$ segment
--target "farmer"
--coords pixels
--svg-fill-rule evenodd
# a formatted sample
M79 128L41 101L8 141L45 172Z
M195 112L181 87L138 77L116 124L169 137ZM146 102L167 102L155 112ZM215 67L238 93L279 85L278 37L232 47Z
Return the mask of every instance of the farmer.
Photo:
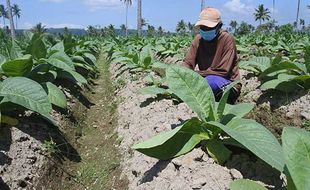
M215 8L208 7L201 11L198 22L194 25L199 29L199 34L195 37L183 63L184 66L197 72L206 79L212 89L217 101L222 97L223 89L233 81L241 79L237 62L237 53L234 39L228 32L221 29L223 24L221 20L221 13ZM231 90L228 102L230 103L234 103L240 94L241 84L238 84ZM196 68L197 64L199 68Z

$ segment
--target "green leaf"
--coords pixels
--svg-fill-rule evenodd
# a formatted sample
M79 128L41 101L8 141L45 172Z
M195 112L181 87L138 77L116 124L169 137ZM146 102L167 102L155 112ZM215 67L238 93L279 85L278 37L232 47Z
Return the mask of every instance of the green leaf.
M24 55L26 56L22 57L21 58L6 62L7 63L2 64L2 69L5 75L13 77L16 76L24 76L28 74L31 70L33 65L32 58L30 55Z
M293 128L284 128L282 136L283 148L285 161L287 168L295 186L299 190L310 189L310 132L303 130L304 129Z
M28 53L32 55L35 59L46 58L47 52L47 48L46 48L44 43L42 39L43 37L42 35L38 34L34 34L31 39L31 41L29 45L26 50L26 53Z
M121 57L117 58L113 60L112 59L112 63L127 63L131 61L133 59L131 59L127 57Z
M167 90L162 88L160 88L156 86L147 86L149 87L145 87L138 90L137 93L145 95L151 95L166 94L167 92Z
M225 88L225 89L221 98L218 104L218 106L216 106L217 114L219 119L221 119L223 115L227 101L228 97L229 97L230 91L234 86L240 82L241 81L235 81L233 82L226 87Z
M245 116L247 114L254 108L254 104L248 103L241 103L234 105L226 104L225 109L223 113L223 118L222 116L221 122L222 124L226 124L232 119L236 117L241 118Z
M66 54L63 52L59 52L52 54L47 60L47 62L51 65L64 70L67 71L74 71L75 69L74 64L70 57Z
M61 41L59 42L52 47L51 46L51 51L53 51L64 52L65 50L63 41Z
M17 43L15 40L14 40L11 47L10 52L10 56L11 60L16 59L17 59L23 56L23 52L21 48Z
M84 53L83 56L84 58L89 64L94 65L95 65L97 60L95 56L89 53Z
M239 64L240 68L244 68L242 69L257 71L256 73L259 73L264 71L271 66L271 63L270 58L266 57L256 57L248 61L241 61Z
M181 126L174 129L168 132L164 132L144 142L134 145L132 148L148 156L163 160L165 160L182 155L192 150L201 140L205 139L209 139L208 135L203 129L201 125L201 121L196 118L191 118L193 119L189 120Z
M301 68L299 68L296 64L289 62L281 62L283 63L273 65L264 71L260 76L260 78L264 78L265 76L269 76L273 75L273 74L283 70L287 71L289 70L302 71Z
M0 54L0 66L7 61L5 56L4 56Z
M181 99L198 115L201 120L206 121L207 118L209 118L209 115L214 114L214 109L213 111L215 99L212 91L206 80L194 71L185 68L174 66L172 66L167 69L167 80L169 89Z
M62 78L67 79L75 83L86 84L87 84L87 80L80 74L74 71L59 71L57 77L58 78Z
M283 153L282 148L277 140L270 131L268 131L265 127L258 123L254 120L238 118L235 118L229 122L226 126L215 122L208 122L208 124L216 126L220 128L233 138L244 146L250 151L267 163L280 171L283 171L284 167Z
M28 109L39 113L42 115L48 115L52 108L47 95L41 85L34 81L30 79L23 77L13 77L7 79L3 81L1 86L0 89L0 96L4 97L1 102L1 103L10 102L20 105Z
M206 144L206 148L208 153L217 163L221 165L225 163L230 157L232 152L224 146L222 142L215 139L209 139L211 140L207 140Z
M233 190L266 190L268 189L263 186L251 180L245 179L238 179L240 180L236 180L230 183L230 189Z
M53 104L61 108L67 109L67 102L65 94L56 86L50 82L46 82L48 83L43 84L43 86L48 95L49 101Z

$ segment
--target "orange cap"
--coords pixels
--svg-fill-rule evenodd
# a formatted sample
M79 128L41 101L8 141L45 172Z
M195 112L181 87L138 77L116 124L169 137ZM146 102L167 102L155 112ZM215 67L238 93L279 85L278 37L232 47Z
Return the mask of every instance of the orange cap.
M201 13L198 21L195 25L196 27L202 25L213 28L214 27L219 23L221 22L221 13L217 9L210 7L206 7L208 8L203 9Z

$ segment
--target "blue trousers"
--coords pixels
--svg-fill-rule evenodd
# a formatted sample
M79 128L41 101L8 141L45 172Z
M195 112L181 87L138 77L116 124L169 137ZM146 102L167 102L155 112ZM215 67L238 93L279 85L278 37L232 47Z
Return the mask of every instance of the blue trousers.
M217 95L217 94L222 92L223 88L231 83L231 81L224 78L220 76L214 75L209 75L204 78L208 81L208 83L212 90L215 95Z

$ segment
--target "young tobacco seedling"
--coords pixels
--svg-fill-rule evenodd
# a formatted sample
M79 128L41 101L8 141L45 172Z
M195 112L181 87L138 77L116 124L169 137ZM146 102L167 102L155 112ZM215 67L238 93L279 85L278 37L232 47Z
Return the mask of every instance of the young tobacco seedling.
M212 91L206 80L195 72L188 69L175 66L170 66L166 71L167 82L170 90L186 103L198 116L198 118L192 118L188 120L181 126L167 132L162 133L144 142L139 143L133 146L134 149L149 156L164 160L170 159L187 153L192 150L195 146L203 140L206 140L206 149L209 155L213 157L220 165L230 158L231 152L226 146L227 144L240 146L246 148L255 154L263 160L279 170L283 170L283 154L281 147L276 138L264 127L255 121L241 118L253 109L253 105L248 103L243 103L235 105L226 104L229 93L229 91L237 82L233 83L226 88L220 101L216 102Z

